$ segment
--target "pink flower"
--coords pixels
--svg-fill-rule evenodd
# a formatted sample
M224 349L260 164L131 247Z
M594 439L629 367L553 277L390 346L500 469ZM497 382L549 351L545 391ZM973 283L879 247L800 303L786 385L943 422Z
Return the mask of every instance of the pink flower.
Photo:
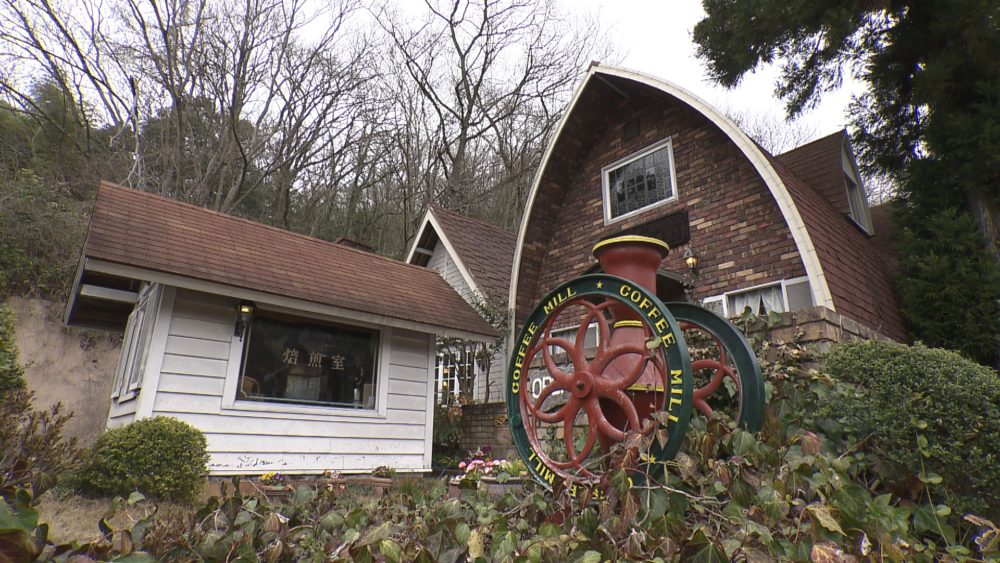
M459 463L458 468L461 469L465 469L467 465L466 462L463 461Z

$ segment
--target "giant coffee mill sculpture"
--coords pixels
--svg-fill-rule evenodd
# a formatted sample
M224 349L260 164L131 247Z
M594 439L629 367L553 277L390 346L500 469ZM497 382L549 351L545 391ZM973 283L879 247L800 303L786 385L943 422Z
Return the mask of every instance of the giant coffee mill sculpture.
M604 274L585 275L565 283L547 295L528 317L514 344L506 382L508 419L517 450L535 478L550 489L558 481L569 481L569 493L575 495L579 485L595 484L607 469L607 456L612 446L633 432L652 437L636 475L656 474L662 470L662 462L673 458L681 446L693 407L706 416L714 414L710 401L735 410L733 416L746 430L758 431L762 422L764 403L763 382L756 357L742 334L725 319L701 307L686 303L663 304L655 295L657 269L670 250L667 244L655 238L628 235L601 240L593 248Z

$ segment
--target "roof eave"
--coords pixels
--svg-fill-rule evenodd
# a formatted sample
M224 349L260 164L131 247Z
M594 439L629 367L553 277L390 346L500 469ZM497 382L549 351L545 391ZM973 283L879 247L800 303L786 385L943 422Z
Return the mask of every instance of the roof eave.
M356 320L418 332L491 343L497 336L496 330L483 320L480 327L457 327L426 323L325 304L287 296L149 269L84 256L76 280L74 293L70 298L71 308L75 302L80 279L85 271L114 275L152 283L160 283L165 285L223 296L241 300L246 300L314 313L325 316ZM70 320L72 311L68 309L66 319Z

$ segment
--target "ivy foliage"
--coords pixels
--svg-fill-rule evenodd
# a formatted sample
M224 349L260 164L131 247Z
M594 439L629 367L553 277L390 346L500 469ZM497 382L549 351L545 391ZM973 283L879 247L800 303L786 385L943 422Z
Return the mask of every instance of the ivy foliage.
M947 477L929 472L900 492L879 477L881 456L843 413L822 407L842 404L858 389L812 368L816 359L800 347L784 346L762 350L770 400L763 430L754 436L724 418L694 418L683 452L668 464L665 481L636 485L625 461L647 446L637 434L611 453L612 467L599 485L606 493L599 501L585 493L572 498L564 488L551 493L526 482L523 491L493 498L482 481L466 480L463 488L446 495L445 482L429 479L397 480L384 496L342 480L296 488L290 498L278 502L239 493L210 500L189 519L178 521L155 520L140 495L117 505L134 516L118 529L103 522L104 537L94 542L63 545L33 544L63 557L76 553L104 559L127 556L134 561L420 561L424 562L489 561L533 562L553 561L1000 561L1000 529L986 517L960 513L946 502ZM16 522L33 522L30 507L19 511ZM20 533L38 538L39 528L22 527ZM0 513L0 535L8 521Z
M201 494L207 472L207 444L203 433L178 419L167 417L155 417L137 421L108 431L99 438L85 456L83 467L75 477L78 487L86 493L110 496L125 495L137 491L154 498L187 502L192 502Z
M837 347L828 359L828 370L837 378L852 384L855 388L825 410L836 409L865 437L865 450L877 454L871 466L880 477L901 493L916 482L940 481L938 497L960 512L973 512L1000 519L1000 406L1000 380L995 372L949 351L918 346L909 347L889 342L857 342Z

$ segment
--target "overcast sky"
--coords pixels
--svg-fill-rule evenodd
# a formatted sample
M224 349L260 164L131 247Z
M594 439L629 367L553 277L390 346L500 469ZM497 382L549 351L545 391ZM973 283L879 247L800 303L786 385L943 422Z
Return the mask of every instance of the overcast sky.
M695 24L705 17L700 0L555 0L567 11L581 17L589 15L598 17L609 41L616 46L622 57L620 66L669 81L693 93L726 114L736 113L755 116L769 116L774 122L781 123L784 119L783 104L774 96L774 84L779 72L773 67L760 70L746 77L738 88L730 90L714 85L708 77L705 64L696 57L696 48L691 38ZM846 126L845 110L852 94L860 91L861 83L846 81L842 89L824 95L819 106L800 117L796 125L808 134L809 140L830 134ZM405 13L421 18L425 8L424 0L389 0ZM608 65L616 61L600 61Z
M747 77L737 89L729 90L712 84L707 75L705 64L696 57L696 48L691 38L695 24L706 16L699 0L563 0L565 6L599 15L613 42L618 45L623 55L621 66L665 79L692 92L719 109L771 114L783 119L783 105L773 94L777 70L770 68ZM831 133L844 127L846 123L845 112L851 93L861 89L858 83L848 83L838 91L825 95L820 106L804 115L800 121L818 137Z

